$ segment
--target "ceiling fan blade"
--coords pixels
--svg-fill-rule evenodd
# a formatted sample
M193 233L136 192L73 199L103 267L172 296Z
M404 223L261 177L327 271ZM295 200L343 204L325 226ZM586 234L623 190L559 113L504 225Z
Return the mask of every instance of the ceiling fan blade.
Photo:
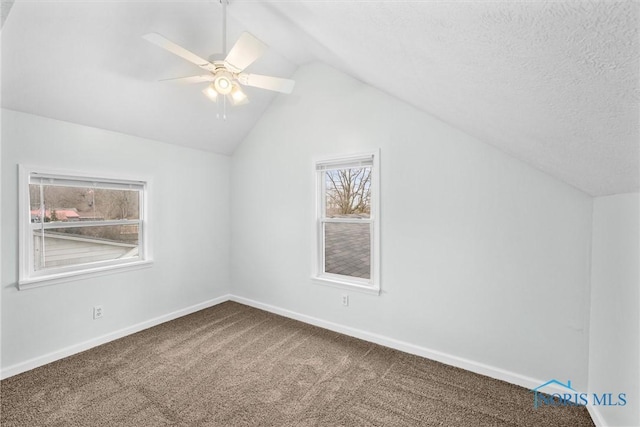
M249 86L290 94L293 90L295 84L294 80L268 76L253 74L249 74L243 73L238 76L240 83Z
M177 78L163 79L159 81L173 82L181 84L190 84L194 83L211 82L216 78L212 75L208 74L206 75L202 75L185 77Z
M250 65L264 53L267 47L264 43L256 38L248 32L243 32L235 44L230 51L225 59L225 64L235 72L240 72Z
M213 72L215 68L213 64L180 46L174 43L157 33L150 33L143 36L144 39L198 66Z

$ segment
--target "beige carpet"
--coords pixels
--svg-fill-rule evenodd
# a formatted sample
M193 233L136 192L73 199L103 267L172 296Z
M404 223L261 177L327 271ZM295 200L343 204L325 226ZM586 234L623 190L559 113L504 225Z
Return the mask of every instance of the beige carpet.
M549 426L593 426L585 408L545 407L534 409L532 393L523 388L311 326L232 302L227 302L2 381L0 422L1 426L137 426Z

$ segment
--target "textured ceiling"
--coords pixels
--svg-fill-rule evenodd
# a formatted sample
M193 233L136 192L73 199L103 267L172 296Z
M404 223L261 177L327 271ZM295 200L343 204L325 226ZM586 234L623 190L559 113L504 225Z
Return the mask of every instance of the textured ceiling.
M229 9L230 44L246 29L271 46L268 54L252 65L251 72L289 77L298 65L320 60L403 100L480 139L594 196L639 191L639 2L632 1L276 1L232 0ZM140 35L155 30L206 58L220 46L220 4L216 2L16 1L2 31L2 59L3 107L223 153L231 153L265 110L274 95L258 89L247 89L252 103L234 110L227 121L214 120L217 107L199 94L200 88L157 83L157 79L197 74L198 68L141 40Z

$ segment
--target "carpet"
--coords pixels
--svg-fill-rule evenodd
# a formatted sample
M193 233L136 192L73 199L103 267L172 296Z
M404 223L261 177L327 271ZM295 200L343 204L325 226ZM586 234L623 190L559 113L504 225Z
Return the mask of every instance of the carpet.
M2 381L0 423L3 427L76 426L393 426L594 426L584 407L533 407L533 395L527 389L433 361L353 338L233 302L221 304L140 332Z

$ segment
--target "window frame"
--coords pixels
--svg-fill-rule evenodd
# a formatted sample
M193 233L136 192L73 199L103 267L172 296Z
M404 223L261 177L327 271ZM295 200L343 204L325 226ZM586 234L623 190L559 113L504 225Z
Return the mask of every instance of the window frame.
M381 291L380 280L380 150L353 154L339 155L315 159L313 163L313 170L315 181L314 244L313 243L312 281L317 284L378 295ZM325 272L324 225L327 223L348 223L369 224L370 234L370 279L361 278ZM369 218L326 218L326 200L325 173L326 169L345 169L354 163L371 161L371 181L370 188L371 194ZM341 164L345 168L339 168Z
M93 173L45 168L23 165L19 165L18 201L19 213L19 268L18 289L23 290L108 274L148 267L152 264L151 248L149 234L148 206L150 181L135 178L98 175ZM139 191L139 220L113 220L72 222L48 223L47 228L80 228L119 225L138 225L138 256L130 258L100 261L36 270L34 260L34 249L35 245L33 235L34 224L31 220L31 210L29 186L34 175L44 178L52 178L60 181L65 180L72 182L93 182L106 189L110 184L114 186L130 186Z

